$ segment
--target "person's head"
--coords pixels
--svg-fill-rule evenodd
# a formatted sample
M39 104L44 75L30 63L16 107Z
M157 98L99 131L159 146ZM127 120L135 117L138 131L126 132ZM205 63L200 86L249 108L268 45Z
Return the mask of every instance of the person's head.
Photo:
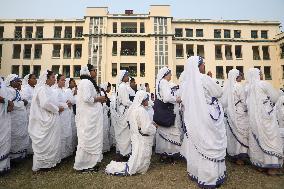
M123 74L122 82L126 82L124 83L129 82L129 75L127 71L126 71L124 75Z
M163 79L168 80L166 81L170 81L171 80L171 76L172 76L170 69L163 77Z
M35 87L35 86L37 83L36 75L34 74L29 74L28 79L28 83L31 87Z
M111 90L111 85L108 81L107 89L106 91L108 94Z
M74 89L72 88L76 87L76 80L75 82L74 78L70 78L69 83L69 88Z
M147 95L148 96L144 99L143 100L141 104L145 107L149 106L148 105L149 100L149 96Z
M136 83L135 78L131 78L130 81L130 87L134 90L136 90L137 87Z
M88 69L90 73L91 78L94 79L95 79L97 75L97 71L93 65L89 64L87 64Z
M212 72L210 70L209 72L208 70L207 75L212 78L213 76Z
M236 79L237 82L241 82L243 77L243 75L240 71L239 77L238 75Z
M145 83L146 92L150 93L148 92L150 92L150 88L149 83Z
M154 101L155 100L155 96L154 93L151 93L151 100Z
M16 78L11 81L10 82L10 86L14 88L14 89L21 90L21 82L20 78L16 77L18 78Z
M65 81L65 76L61 74L58 74L56 80L57 78L57 83L59 88L61 88L65 87L65 83L66 79Z
M55 84L56 80L54 72L47 70L47 77L46 84L51 87L51 86Z

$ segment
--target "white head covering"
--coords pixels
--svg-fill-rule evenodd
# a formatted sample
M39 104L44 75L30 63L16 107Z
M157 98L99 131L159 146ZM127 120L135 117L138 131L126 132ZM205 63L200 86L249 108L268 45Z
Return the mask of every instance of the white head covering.
M27 74L23 79L22 82L23 87L24 86L28 85L29 75L31 74Z
M217 160L223 160L226 154L226 137L224 137L225 130L218 128L213 126L212 120L209 113L208 105L206 104L206 100L203 85L201 79L202 75L199 70L198 66L200 61L200 56L191 56L187 61L184 72L185 76L182 88L187 90L182 90L182 94L181 96L184 107L185 107L184 118L185 123L188 133L190 139L193 143L198 152L207 157L211 159Z
M146 88L145 83L143 83L140 85L140 89L139 90L147 91L146 90Z
M125 75L125 74L129 73L125 70L120 70L120 72L118 76L118 80L117 83L118 85L122 83L122 80Z
M100 86L100 88L104 90L105 92L107 90L108 82L104 82L106 83L101 83Z
M141 90L139 91L135 94L135 96L133 102L129 108L129 112L131 116L131 112L132 112L140 106L141 106L141 104L143 101L144 100L150 97L148 95L145 91Z
M1 76L0 77L0 91L2 88L3 92L6 88L6 85ZM3 97L3 96L2 95L2 97ZM5 97L4 96L4 98L5 98Z
M222 102L223 106L225 107L229 106L227 107L231 110L233 110L234 98L233 91L234 93L234 87L236 82L236 78L240 75L240 73L237 69L233 69L229 71L228 76L228 80L225 82L223 91Z
M158 95L159 91L158 93L159 88L159 84L163 78L164 77L170 73L171 73L171 70L169 68L165 67L164 67L162 68L158 71L158 73L156 79L156 92Z
M41 87L42 86L44 86L46 82L47 78L47 74L48 74L47 70L43 70L45 71L42 71L41 75L39 77L37 84L35 88L35 90Z
M10 86L10 82L15 81L13 80L19 79L18 75L14 74L10 74L6 77L5 82L6 86Z
M80 76L83 75L91 76L90 75L90 73L88 69L87 65L86 65L82 67L80 71Z

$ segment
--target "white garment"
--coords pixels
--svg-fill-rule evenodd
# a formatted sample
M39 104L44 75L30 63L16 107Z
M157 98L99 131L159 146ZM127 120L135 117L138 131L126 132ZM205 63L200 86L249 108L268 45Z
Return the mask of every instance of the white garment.
M21 96L19 91L11 87L7 87L7 98L12 101L13 101L14 105L14 110L10 113L11 117L11 146L10 155L11 159L15 159L19 158L22 159L26 157L27 151L29 144L28 126L27 115L26 107L24 106L24 102L22 101Z
M273 104L278 100L279 94L272 86L271 84L265 81L260 81L259 70L253 68L249 70L249 75L248 79L249 83L248 92L248 100L247 98L249 117L250 124L249 143L249 151L250 159L253 164L258 167L267 168L278 168L282 167L283 161L283 143L280 134L280 130L278 126L275 107Z
M177 155L180 151L181 141L181 122L179 114L179 106L176 102L176 96L174 92L172 92L170 84L171 83L164 79L162 79L159 85L157 85L159 88L157 98L165 103L170 103L174 104L174 112L176 115L175 120L175 124L170 127L163 127L161 126L157 128L156 139L156 147L155 152L159 154L163 154L169 156Z
M22 99L24 99L28 101L28 104L26 105L27 115L27 119L29 122L30 109L33 96L34 92L34 87L32 87L27 83L26 85L22 85L23 87L21 91L21 95ZM29 145L27 151L28 154L33 154L32 147L32 143L30 137L29 138ZM29 76L28 74L27 76ZM28 123L27 124L28 126Z
M102 153L103 145L103 111L102 104L98 102L94 103L94 98L97 98L99 95L96 91L94 86L92 82L86 79L82 79L78 87L76 114L77 118L77 125L78 145L75 160L74 169L78 170L82 170L92 168L99 162L101 161L103 157Z
M111 119L115 122L112 122L114 125L115 136L116 140L116 144L117 152L124 156L129 155L131 152L131 145L130 132L129 127L127 121L128 113L128 109L132 103L129 99L129 92L127 83L123 82L118 86L118 90L116 100L116 111L112 111L111 113L114 119ZM112 110L114 110L113 107Z
M55 90L55 91L57 94L57 100L59 104L59 106L64 107L64 111L59 114L59 123L61 130L61 159L67 158L67 157L72 155L73 151L72 134L71 117L73 113L73 112L68 106L66 102L68 101L67 95L64 89L62 88L58 88L58 86Z
M110 119L109 115L110 107L107 106L106 103L103 103L103 152L107 152L110 151L110 146L111 148L110 141ZM105 94L102 90L101 92L101 96L105 96Z
M59 109L57 104L56 94L50 86L46 85L39 85L35 90L31 105L30 112L29 124L28 128L29 132L32 142L33 152L34 152L33 159L33 166L32 170L37 171L42 168L50 168L55 167L57 163L61 162L61 128L59 124L59 115L58 113Z
M132 153L128 161L129 162L119 162L111 161L109 165L107 165L106 170L106 174L121 175L132 175L138 173L144 174L148 170L152 153L152 145L154 136L156 129L152 124L152 122L145 108L141 104L146 94L143 90L136 93L139 95L135 97L133 104L134 107L130 107L131 109L129 116L130 129L131 135L132 149ZM142 136L147 135L149 136Z
M187 147L183 152L187 160L187 170L190 177L197 182L200 187L214 187L224 182L226 168L225 163L226 148L227 144L226 132L224 122L224 116L222 107L216 98L220 98L222 94L221 88L209 76L199 73L198 64L201 59L197 55L189 58L185 66L185 77L182 85L182 102L184 106L184 118L186 130L186 136L184 139L184 143L183 147Z
M11 146L11 120L10 113L7 112L7 108L8 104L7 100L7 90L5 85L1 77L0 78L0 96L6 99L6 102L4 103L0 103L0 118L1 122L0 127L0 173L3 172L8 171L10 168L10 159L9 155Z
M284 95L283 95L281 96L280 96L276 104L277 120L278 118L279 126L280 128L284 128Z

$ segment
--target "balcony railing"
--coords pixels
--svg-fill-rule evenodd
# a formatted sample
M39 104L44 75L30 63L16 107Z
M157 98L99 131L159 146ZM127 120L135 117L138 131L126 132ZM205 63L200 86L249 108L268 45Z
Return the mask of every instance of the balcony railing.
M40 59L41 57L42 52L41 51L37 52L37 50L34 55L35 60L36 59Z
M121 33L137 33L137 28L121 28Z
M223 59L222 54L215 54L215 59L220 60L222 60Z
M264 54L263 56L263 60L270 60L270 55L268 54Z
M20 39L18 38L22 38L22 31L15 31L15 38Z
M253 55L253 60L260 60L260 56L258 55Z
M36 38L40 38L39 39L43 38L43 32L37 32L36 34Z
M65 33L65 38L72 38L72 33Z
M55 31L54 34L54 38L61 38L61 31Z
M26 32L25 38L32 38L32 32Z
M53 50L52 55L54 58L60 58L60 50Z
M124 49L122 50L121 51L121 55L124 56L137 56L137 51L132 49Z

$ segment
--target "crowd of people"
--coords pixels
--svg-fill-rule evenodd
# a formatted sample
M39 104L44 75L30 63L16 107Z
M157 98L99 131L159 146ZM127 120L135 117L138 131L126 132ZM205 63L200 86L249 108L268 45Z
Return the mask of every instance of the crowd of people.
M182 159L186 159L188 176L202 188L214 188L223 184L227 175L225 161L229 160L239 165L252 164L256 169L269 175L282 175L284 127L284 92L273 88L271 84L262 80L262 72L256 68L250 68L247 73L247 81L243 82L243 76L238 69L229 70L228 78L223 88L212 78L212 74L205 74L205 64L202 58L198 56L188 57L184 70L179 79L179 85L171 82L171 70L166 67L161 68L156 76L155 95L150 92L149 83L142 84L138 88L134 78L130 78L127 70L121 70L118 76L117 89L111 89L111 83L96 84L96 68L92 65L88 64L80 69L80 79L78 87L75 80L48 70L44 71L37 80L35 74L29 74L22 79L15 74L8 75L4 80L0 77L0 173L7 173L10 169L10 163L19 163L29 155L33 156L33 171L44 171L52 169L64 159L70 157L75 153L74 169L79 172L95 172L101 169L100 164L103 158L103 154L115 148L116 156L105 168L106 174L128 176L140 173L145 174L149 168L153 149L155 153L160 155L160 161L164 163L174 163Z

